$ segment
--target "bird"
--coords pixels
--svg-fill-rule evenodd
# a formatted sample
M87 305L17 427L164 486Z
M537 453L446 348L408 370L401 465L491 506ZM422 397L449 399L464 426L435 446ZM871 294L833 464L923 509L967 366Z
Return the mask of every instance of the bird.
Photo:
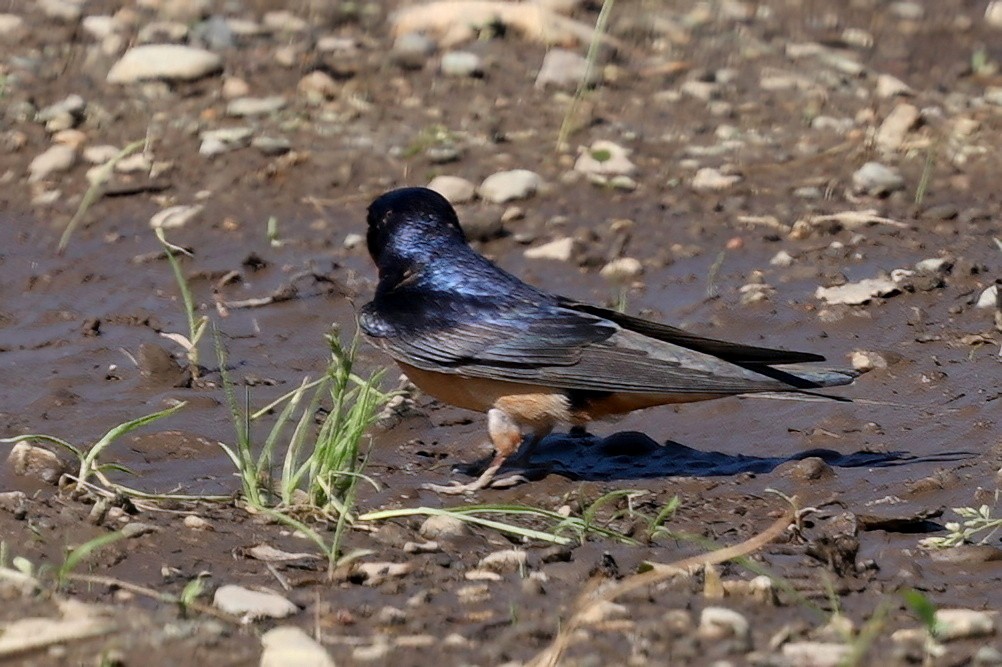
M528 284L488 260L469 245L454 208L444 196L428 188L410 187L391 190L374 199L367 211L366 245L379 275L373 299L359 310L358 322L363 338L392 357L414 386L439 401L487 415L487 430L495 455L476 480L424 487L446 494L457 494L524 481L522 477L497 478L498 471L522 449L519 459L526 460L536 444L561 422L576 426L641 409L757 392L800 391L850 384L858 373L847 369L804 367L809 363L825 361L822 355L758 347L698 336L682 329L554 294Z

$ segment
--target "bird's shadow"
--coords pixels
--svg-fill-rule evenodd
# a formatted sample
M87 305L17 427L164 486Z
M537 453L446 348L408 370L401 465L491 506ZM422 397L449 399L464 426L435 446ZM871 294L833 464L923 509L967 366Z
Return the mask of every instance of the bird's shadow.
M846 454L834 450L818 448L800 451L788 456L759 456L698 450L673 441L660 444L645 434L634 431L621 431L604 438L588 434L553 434L541 441L523 464L528 477L542 476L550 472L580 481L603 481L619 479L641 479L678 476L700 477L731 476L743 473L767 473L784 463L816 457L834 467L884 467L924 462L960 460L975 455L971 452L944 452L931 456L917 456L905 451L880 452L858 451Z

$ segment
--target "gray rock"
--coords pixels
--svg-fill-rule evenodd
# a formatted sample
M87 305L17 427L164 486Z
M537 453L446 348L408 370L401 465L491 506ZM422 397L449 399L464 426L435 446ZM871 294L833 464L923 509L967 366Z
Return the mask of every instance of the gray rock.
M876 162L867 162L854 173L852 177L853 185L856 191L875 196L885 195L904 188L906 183L898 170Z
M72 94L61 101L41 109L36 115L36 121L44 123L48 132L56 132L75 127L83 118L86 107L86 102L80 95Z
M731 187L741 181L742 177L736 174L724 174L715 168L705 167L698 170L691 182L691 186L694 190L701 191L715 192L724 190Z
M419 33L407 33L400 36L395 40L390 53L391 59L401 67L408 69L422 69L436 50L436 43L428 37Z
M211 156L248 145L253 135L253 129L248 127L231 127L205 131L200 134L201 144L199 153L204 156Z
M452 205L464 204L472 201L476 193L476 186L471 182L461 177L444 175L434 177L427 187L437 192L447 199Z
M273 628L260 637L263 649L259 667L286 667L293 665L300 667L334 667L335 663L324 647L299 628L290 626Z
M282 95L259 98L247 97L235 99L229 102L227 106L226 113L231 116L242 117L254 116L271 114L281 110L288 104L286 100Z
M465 77L471 77L482 76L484 72L483 62L480 56L474 53L465 51L451 51L443 54L440 66L442 73L448 76Z
M44 180L54 174L65 172L72 168L76 162L77 152L72 146L61 144L55 144L32 160L28 167L29 175L28 182L36 182Z
M545 55L534 85L538 88L544 88L551 85L562 89L575 89L588 73L588 64L586 59L576 52L558 48L552 48ZM595 74L593 70L589 84L595 83Z
M221 51L235 47L235 33L225 17L214 15L206 20L196 25L192 31L192 38L193 42L203 45L211 51Z
M258 136L251 141L251 146L257 149L263 154L267 156L274 156L286 154L291 150L291 142L285 137Z
M921 116L919 109L915 106L910 104L899 104L888 115L878 128L875 138L875 143L880 150L886 153L897 151L902 145L908 133L918 122Z
M112 67L107 76L107 82L117 84L126 84L148 79L161 79L169 81L182 80L194 80L221 71L224 62L219 55L207 50L176 44L140 45L129 50Z
M41 447L33 445L27 442L21 442L13 446L8 456L7 460L15 475L35 478L50 484L56 484L64 473L69 472L69 467L54 453Z
M567 262L573 259L577 246L575 239L568 237L563 237L549 242L542 245L527 249L523 255L528 259L543 259Z
M993 635L995 631L995 615L991 612L969 609L954 608L956 609L938 609L935 613L935 619L936 637L943 641L948 641Z
M492 203L503 203L514 200L527 198L536 192L541 186L543 182L539 175L529 170L521 169L498 172L487 177L480 186L478 191L481 198Z
M266 617L275 618L284 618L299 611L297 606L279 594L269 591L257 591L234 585L225 585L216 590L213 601L214 606L227 613L244 616L251 619Z

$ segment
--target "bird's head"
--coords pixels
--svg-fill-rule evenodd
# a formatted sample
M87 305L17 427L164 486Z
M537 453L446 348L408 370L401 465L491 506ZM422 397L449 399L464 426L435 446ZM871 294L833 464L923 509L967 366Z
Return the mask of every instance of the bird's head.
M429 256L449 244L466 245L466 240L453 207L442 195L430 189L417 187L392 190L375 199L368 208L367 248L376 266L382 268L389 262L407 261L420 263L423 257Z

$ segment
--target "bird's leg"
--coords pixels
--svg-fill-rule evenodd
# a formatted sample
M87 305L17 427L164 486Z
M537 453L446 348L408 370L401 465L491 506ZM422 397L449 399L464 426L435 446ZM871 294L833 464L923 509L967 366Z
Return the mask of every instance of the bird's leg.
M481 475L475 481L465 484L455 482L445 485L426 484L423 488L450 495L475 491L491 486L498 471L508 458L517 452L522 441L521 431L517 423L506 412L493 407L488 413L488 431L495 450L495 455L491 462Z

